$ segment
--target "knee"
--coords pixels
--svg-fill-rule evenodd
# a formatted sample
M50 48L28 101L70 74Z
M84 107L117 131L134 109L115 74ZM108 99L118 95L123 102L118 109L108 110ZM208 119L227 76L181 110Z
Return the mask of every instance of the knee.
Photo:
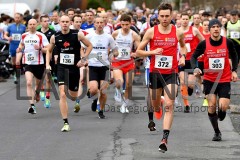
M32 81L31 80L27 80L26 83L27 87L32 87Z
M119 79L120 80L116 80L115 84L117 88L120 88L122 86L123 82Z
M97 94L98 93L98 89L94 87L90 87L89 90L89 91L92 96Z
M64 91L60 91L60 99L66 99L66 95Z
M165 107L165 112L173 112L173 103L171 102L166 102Z

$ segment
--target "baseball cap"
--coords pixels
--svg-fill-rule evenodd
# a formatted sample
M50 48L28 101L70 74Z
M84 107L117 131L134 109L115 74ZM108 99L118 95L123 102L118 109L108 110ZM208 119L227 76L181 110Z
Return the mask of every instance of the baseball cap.
M233 10L229 13L232 15L238 15L238 11L237 10Z

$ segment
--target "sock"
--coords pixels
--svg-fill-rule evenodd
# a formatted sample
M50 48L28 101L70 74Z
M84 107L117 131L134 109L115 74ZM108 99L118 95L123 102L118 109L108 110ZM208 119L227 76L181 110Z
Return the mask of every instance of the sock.
M208 113L209 119L215 132L216 133L220 133L220 131L218 127L218 117L216 113L216 112L212 114L210 113Z
M46 98L49 99L50 99L50 92L46 92Z
M184 106L189 106L189 102L187 98L188 98L188 87L185 85L181 85L181 93L183 98Z
M153 112L148 112L149 121L153 121Z
M35 105L33 104L31 104L31 107Z
M67 118L63 119L65 125L66 122L68 125L68 119Z
M171 130L163 130L163 138L161 139L166 139L167 141L170 131Z
M80 103L80 99L76 99L76 103L80 104L78 103Z

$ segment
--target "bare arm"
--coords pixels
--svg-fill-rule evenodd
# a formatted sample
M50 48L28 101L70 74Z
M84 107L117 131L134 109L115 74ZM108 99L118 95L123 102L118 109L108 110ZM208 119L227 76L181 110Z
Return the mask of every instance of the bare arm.
M86 48L85 52L84 57L87 57L90 53L91 52L93 47L90 41L85 37L83 33L79 32L78 33L78 40L82 42L86 47Z
M203 41L205 39L203 35L202 35L198 29L193 27L194 31L196 36L198 37L199 41Z
M8 31L4 32L4 39L9 40L7 41L11 41L12 40L10 36L7 36L10 34L7 32Z
M177 36L180 46L180 52L182 56L179 60L179 64L180 66L184 66L185 64L185 60L187 52L187 49L185 45L184 39L184 35L183 31L179 29L178 31L177 29Z
M46 58L46 69L50 69L51 71L50 62L52 56L52 52L55 45L55 37L53 34L50 39L50 42L48 46L47 45Z
M139 57L144 57L152 55L161 54L162 54L163 51L162 48L157 48L156 50L150 51L145 51L145 48L150 41L153 37L154 32L154 28L150 28L152 29L148 29L144 36L142 41L141 42L138 46L136 53L136 56Z

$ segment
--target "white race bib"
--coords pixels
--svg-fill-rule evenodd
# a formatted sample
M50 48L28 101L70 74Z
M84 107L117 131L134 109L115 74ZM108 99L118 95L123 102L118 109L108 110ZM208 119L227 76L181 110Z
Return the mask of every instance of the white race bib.
M187 52L191 52L191 50L190 43L186 43L185 46L186 44Z
M233 31L231 32L230 33L230 38L237 39L239 39L240 37L240 33L238 32Z
M167 69L171 69L172 68L172 64L173 58L172 56L155 55L155 68Z
M118 48L118 54L117 59L124 60L130 60L131 58L131 54L130 56L131 52L131 48L127 47L123 48Z
M69 65L74 65L74 59L75 55L74 54L70 54L60 53L60 64Z
M16 41L20 41L21 39L21 34L12 34L12 40Z
M216 70L220 70L224 69L225 59L223 58L209 58L209 68L212 69Z
M25 58L26 64L33 64L33 62L37 60L37 56L35 52L31 52L27 53L23 53L25 54Z

